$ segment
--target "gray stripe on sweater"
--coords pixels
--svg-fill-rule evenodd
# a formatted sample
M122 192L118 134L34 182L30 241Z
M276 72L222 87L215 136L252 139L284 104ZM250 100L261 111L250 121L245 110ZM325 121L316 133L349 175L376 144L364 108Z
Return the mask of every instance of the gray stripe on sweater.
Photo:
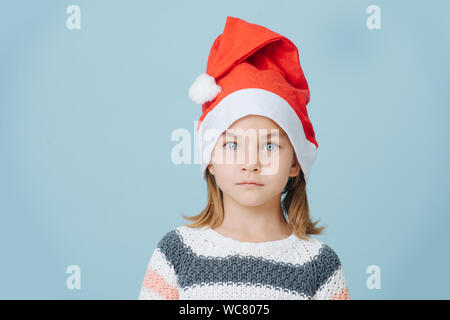
M248 284L264 286L269 286L283 290L290 290L311 297L333 274L341 264L339 258L332 248L325 244L320 249L318 254L313 261L309 261L302 265L295 265L291 263L277 262L269 259L236 255L232 255L224 257L212 257L195 254L189 246L184 243L180 234L175 230L171 230L158 242L157 246L175 270L178 280L178 285L183 288L204 283L209 284L217 283Z

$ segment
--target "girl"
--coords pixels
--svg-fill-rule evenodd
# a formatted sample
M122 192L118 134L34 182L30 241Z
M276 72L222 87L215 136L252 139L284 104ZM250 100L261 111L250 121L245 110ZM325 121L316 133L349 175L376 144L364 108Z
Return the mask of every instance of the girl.
M202 105L202 114L197 128L202 154L202 174L207 183L208 203L201 213L192 217L183 217L194 222L189 225L183 225L166 233L158 243L149 261L139 295L140 299L350 299L340 259L332 248L309 235L320 235L324 228L311 221L306 193L306 185L318 146L312 125L307 114L306 106L309 101L309 89L300 65L297 48L290 40L264 27L228 16L223 33L217 37L211 48L206 71L195 80L189 91L190 99Z

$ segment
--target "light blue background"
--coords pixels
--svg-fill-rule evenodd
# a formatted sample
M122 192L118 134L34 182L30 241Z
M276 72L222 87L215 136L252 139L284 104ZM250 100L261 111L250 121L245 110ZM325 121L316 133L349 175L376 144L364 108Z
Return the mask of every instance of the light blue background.
M3 1L0 13L0 238L1 247L0 299L137 299L147 264L158 240L168 231L187 222L180 216L198 214L206 203L206 183L201 179L199 164L175 166L171 161L171 132L182 127L194 134L194 123L200 116L201 108L188 98L187 91L196 76L205 71L208 54L213 41L222 31L228 15L265 26L291 39L299 48L301 63L311 90L309 113L319 145L318 155L311 174L308 192L312 218L328 226L325 233L317 238L327 243L339 254L345 272L352 299L449 299L449 186L450 176L449 153L450 139L449 119L450 79L449 4L444 1L269 1ZM66 29L66 9L71 3L81 7L81 30ZM66 268L73 264L81 267L81 290L66 289ZM381 7L381 30L368 30L366 9L371 3ZM377 264L381 269L381 290L368 290L366 268Z

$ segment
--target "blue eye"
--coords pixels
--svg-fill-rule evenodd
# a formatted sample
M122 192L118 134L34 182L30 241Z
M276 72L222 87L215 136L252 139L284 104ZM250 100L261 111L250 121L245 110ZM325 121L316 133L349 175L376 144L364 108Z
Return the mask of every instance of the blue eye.
M268 151L273 151L275 148L275 146L278 147L278 145L270 142L271 143L267 143L266 145L270 145L273 147L270 147Z
M234 144L235 146L235 147L230 149L230 150L234 150L238 147L237 146L236 142L230 142L232 141L228 142L227 142L223 145L224 147L228 145L229 144Z

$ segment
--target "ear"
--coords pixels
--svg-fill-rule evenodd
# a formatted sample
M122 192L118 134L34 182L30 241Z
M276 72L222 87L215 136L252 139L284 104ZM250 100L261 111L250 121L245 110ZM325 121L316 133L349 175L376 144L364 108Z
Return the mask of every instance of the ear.
M299 163L295 154L294 154L292 163L289 174L290 177L295 177L300 173L301 167Z
M212 164L209 164L207 167L207 168L212 175L214 175L214 169Z

